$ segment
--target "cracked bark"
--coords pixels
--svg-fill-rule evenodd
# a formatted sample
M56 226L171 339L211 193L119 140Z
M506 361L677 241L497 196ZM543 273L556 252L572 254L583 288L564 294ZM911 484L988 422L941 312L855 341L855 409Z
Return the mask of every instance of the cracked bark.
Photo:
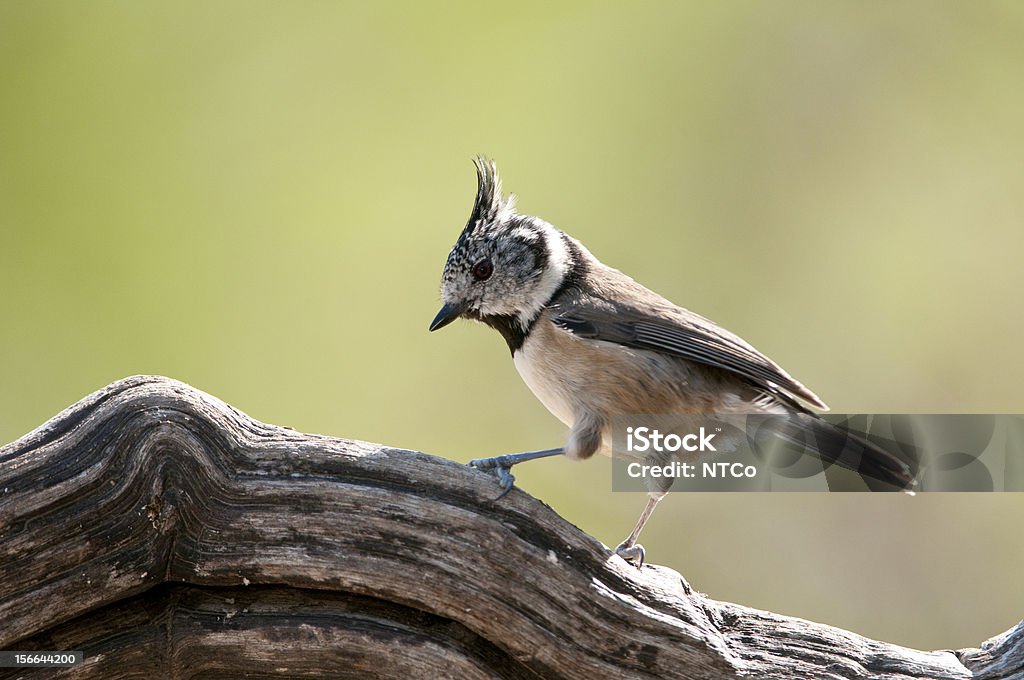
M168 378L139 376L116 382L75 404L30 434L0 449L0 648L84 650L85 665L46 673L77 677L249 677L680 678L1024 678L1024 623L970 650L918 651L871 640L836 628L713 600L685 590L680 574L660 566L634 570L537 500L518 490L494 504L494 479L442 458L363 442L306 434L256 421L215 398ZM31 672L0 668L0 675L21 676Z

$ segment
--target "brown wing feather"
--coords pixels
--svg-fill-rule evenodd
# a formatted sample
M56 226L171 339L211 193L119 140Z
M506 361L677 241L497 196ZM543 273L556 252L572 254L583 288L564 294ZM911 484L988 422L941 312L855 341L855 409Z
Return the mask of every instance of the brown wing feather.
M567 289L552 305L552 320L558 326L580 337L615 343L632 348L657 352L730 371L763 389L791 401L794 396L822 410L828 408L820 398L793 378L774 362L737 336L699 315L673 304L620 272L603 266L588 273L591 292L584 293L578 288Z

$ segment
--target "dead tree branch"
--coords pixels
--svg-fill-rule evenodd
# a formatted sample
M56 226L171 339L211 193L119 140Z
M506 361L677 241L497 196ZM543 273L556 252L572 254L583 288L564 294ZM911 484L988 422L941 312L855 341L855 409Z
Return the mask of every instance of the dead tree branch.
M80 401L22 439L0 448L0 649L84 649L86 664L62 671L66 676L103 678L212 676L400 678L439 677L482 678L1024 678L1024 624L971 650L922 652L878 642L835 628L714 600L684 590L677 572L650 566L639 572L524 492L517 490L496 504L494 479L445 459L368 443L306 434L256 421L221 401L177 381L158 377L134 377L119 381Z

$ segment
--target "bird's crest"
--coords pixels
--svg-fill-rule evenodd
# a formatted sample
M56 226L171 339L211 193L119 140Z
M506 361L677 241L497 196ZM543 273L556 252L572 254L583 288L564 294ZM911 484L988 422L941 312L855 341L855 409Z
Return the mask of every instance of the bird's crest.
M500 177L495 163L481 155L473 159L477 173L478 189L472 212L462 235L464 238L472 235L482 226L498 223L502 221L514 211L515 195L503 196Z

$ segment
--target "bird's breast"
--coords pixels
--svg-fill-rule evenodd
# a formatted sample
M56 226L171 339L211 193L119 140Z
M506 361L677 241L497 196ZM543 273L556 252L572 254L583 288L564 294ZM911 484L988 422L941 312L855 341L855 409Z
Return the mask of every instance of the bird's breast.
M528 387L547 409L567 426L572 427L575 420L575 411L571 391L571 386L565 375L567 364L561 361L562 353L558 344L553 344L548 337L550 322L542 318L535 325L534 329L513 356L514 363L520 375Z
M523 344L514 354L514 363L525 383L550 412L570 427L585 416L610 425L616 416L651 414L748 412L751 407L742 391L747 389L743 383L722 372L710 370L681 359L649 351L632 349L613 343L580 338L556 326L545 311L533 325Z

